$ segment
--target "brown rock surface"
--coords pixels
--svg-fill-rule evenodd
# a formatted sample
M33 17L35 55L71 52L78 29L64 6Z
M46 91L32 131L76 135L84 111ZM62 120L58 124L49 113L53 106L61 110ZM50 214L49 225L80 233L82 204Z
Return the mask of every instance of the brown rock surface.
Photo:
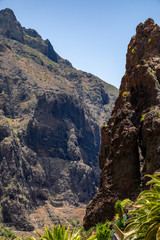
M126 68L126 72L122 80L118 97L110 119L108 123L101 131L101 148L99 158L99 165L101 169L101 173L98 193L87 207L84 223L85 228L87 229L99 222L104 222L106 218L111 219L114 214L114 205L116 200L126 198L135 199L138 193L139 184L144 183L144 175L147 173L151 174L160 168L160 95L160 28L152 19L148 19L144 24L140 23L137 27L135 36L131 40L128 46Z
M95 194L97 190L99 173L98 164L98 155L100 144L99 126L105 125L114 104L117 92L116 88L104 82L91 74L76 70L68 61L63 59L56 54L52 46L48 40L44 41L35 30L22 28L16 19L13 12L9 9L0 11L0 127L0 189L1 219L8 224L14 225L18 229L33 230L34 225L31 220L30 217L34 210L44 205L47 200L53 207L61 207L67 205L77 206L88 202Z

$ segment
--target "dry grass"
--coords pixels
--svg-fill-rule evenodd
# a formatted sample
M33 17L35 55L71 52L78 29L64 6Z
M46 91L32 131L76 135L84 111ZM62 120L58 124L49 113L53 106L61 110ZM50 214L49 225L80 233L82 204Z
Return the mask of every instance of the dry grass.
M86 205L82 205L81 207L71 207L67 206L59 207L53 207L51 204L47 203L45 205L40 207L34 212L30 215L30 217L31 221L35 228L35 231L39 231L42 235L44 232L45 227L52 229L53 227L53 225L60 225L58 224L65 225L66 227L70 226L71 228L73 227L70 221L77 222L78 219L80 223L80 225L82 225L84 214L85 216ZM21 237L32 236L37 237L37 236L33 230L33 232L15 231L11 230L16 234L16 236L23 238Z

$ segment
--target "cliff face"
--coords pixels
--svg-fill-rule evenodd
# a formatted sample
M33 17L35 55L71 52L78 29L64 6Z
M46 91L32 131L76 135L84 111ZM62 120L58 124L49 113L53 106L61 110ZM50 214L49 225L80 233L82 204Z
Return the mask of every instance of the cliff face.
M100 140L99 127L105 124L109 116L117 94L117 89L89 73L79 71L72 67L70 62L61 58L54 50L48 39L45 42L35 30L23 28L17 20L11 9L0 10L0 196L1 212L0 217L2 221L13 225L20 229L32 230L34 227L29 216L38 206L42 206L46 202L54 206L72 205L77 206L81 203L87 203L95 194L97 189L99 172L98 167L98 155L100 144Z
M101 173L98 193L93 200L88 206L84 220L84 225L86 229L94 225L99 222L103 221L107 218L111 219L114 214L114 205L116 200L126 198L135 199L138 193L139 184L144 183L144 175L153 173L160 168L160 28L152 19L148 19L144 24L140 23L136 29L136 35L131 40L128 46L126 68L126 72L122 80L118 97L108 125L102 128L101 133L101 148L99 156L99 165L101 169Z

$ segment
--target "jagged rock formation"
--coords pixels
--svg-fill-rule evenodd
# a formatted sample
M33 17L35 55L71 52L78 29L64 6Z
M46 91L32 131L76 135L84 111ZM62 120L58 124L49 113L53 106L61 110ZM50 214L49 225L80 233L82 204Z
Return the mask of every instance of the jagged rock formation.
M48 39L44 41L43 40L39 34L34 30L32 29L28 29L22 28L21 24L18 22L12 10L7 8L8 9L1 10L0 19L0 35L10 39L18 40L17 41L27 45L37 50L47 56L47 57L55 62L57 62L59 57L55 51L54 50L49 40Z
M135 199L138 193L138 188L140 183L144 183L144 176L146 173L151 174L160 168L160 28L152 19L148 19L144 24L140 23L136 29L136 35L131 40L128 46L126 68L126 72L122 80L120 88L119 97L117 98L115 106L108 124L101 131L101 148L99 158L99 165L101 169L101 173L98 193L93 200L88 206L84 220L84 225L86 229L94 225L99 222L103 222L107 218L111 219L114 214L114 204L117 199L122 199L126 198Z
M47 201L54 206L71 205L77 206L80 203L86 203L95 195L98 184L98 154L100 143L99 127L106 123L114 103L117 93L117 89L89 73L79 71L72 67L70 62L61 58L54 50L49 40L44 41L35 30L23 28L17 20L12 10L6 9L0 11L0 196L1 212L0 216L2 221L13 225L20 229L33 230L33 225L28 215L35 209Z

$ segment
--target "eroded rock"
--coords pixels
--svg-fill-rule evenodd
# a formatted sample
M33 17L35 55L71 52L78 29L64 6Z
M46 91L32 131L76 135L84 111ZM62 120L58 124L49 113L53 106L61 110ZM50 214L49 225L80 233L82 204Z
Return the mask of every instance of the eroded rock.
M108 123L101 131L101 148L99 156L99 163L101 170L99 189L97 194L87 208L84 220L84 227L88 229L99 222L104 222L106 218L111 219L114 215L114 205L116 200L120 199L129 198L133 200L138 196L138 188L141 183L145 184L144 177L145 174L152 174L160 168L160 158L159 151L160 147L159 134L160 112L160 83L159 79L160 49L160 28L152 19L148 19L144 24L140 23L136 29L136 35L131 40L128 46L126 66L126 72L122 80L118 97L110 119Z
M100 144L100 139L99 126L105 124L110 114L117 95L117 89L109 85L91 74L74 69L69 61L61 58L55 53L49 40L44 41L41 37L35 30L22 28L11 10L5 9L0 12L0 129L0 203L2 207L0 218L9 225L14 225L17 229L28 230L32 230L36 223L29 216L46 204L46 202L56 207L68 206L78 206L88 202L95 194L97 190L99 174L98 161L98 155ZM6 33L10 30L10 34ZM55 214L48 214L52 216Z

